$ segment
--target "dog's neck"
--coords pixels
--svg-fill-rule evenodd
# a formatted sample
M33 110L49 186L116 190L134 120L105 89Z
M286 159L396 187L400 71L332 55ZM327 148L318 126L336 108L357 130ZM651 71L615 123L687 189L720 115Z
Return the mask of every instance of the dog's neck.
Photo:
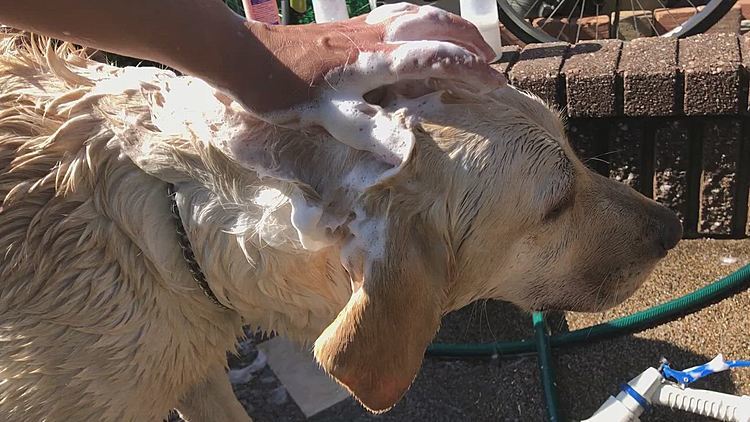
M196 259L217 299L238 312L249 324L302 340L314 339L343 307L351 294L351 284L341 264L340 251L334 241L322 249L308 250L301 244L299 233L292 224L292 201L330 199L336 210L344 210L355 192L326 189L337 186L335 181L357 162L337 146L327 146L313 139L284 136L285 132L245 115L209 114L221 100L209 92L205 102L195 97L188 104L214 104L205 110L180 109L181 102L163 98L166 89L157 81L152 85L139 85L146 101L130 101L127 96L112 97L113 103L107 110L123 152L141 170L157 179L162 198L154 205L167 212L166 183L173 183L178 191L175 199ZM260 157L270 170L288 171L285 177L262 177L262 173L240 165L222 150L221 140L232 139L236 136L245 136L273 149L275 153ZM167 217L162 223L171 242L176 243L173 223ZM167 265L187 269L183 258L177 256ZM188 278L180 283L197 291L195 282ZM348 213L329 212L333 219L348 217ZM167 77L169 84L179 84L180 80ZM144 120L141 124L131 124L135 117ZM186 87L197 96L202 91ZM217 307L206 300L206 306Z
M232 310L220 301L219 301L209 284L199 264L196 259L192 246L185 230L179 210L179 206L175 200L176 192L175 186L169 182L168 187L168 196L170 199L170 209L174 222L179 246L188 269L197 285L208 299L218 307L225 310Z
M223 204L216 193L195 182L177 183L175 198L193 251L210 287L219 301L239 313L249 325L283 333L289 337L304 341L315 338L340 310L350 295L350 284L347 276L338 262L338 251L334 248L316 252L305 251L296 240L296 233L289 223L290 210L288 202L280 198L264 198L270 201L278 200L277 208L263 217L263 211L250 205L232 206ZM261 226L265 232L260 234L256 228Z

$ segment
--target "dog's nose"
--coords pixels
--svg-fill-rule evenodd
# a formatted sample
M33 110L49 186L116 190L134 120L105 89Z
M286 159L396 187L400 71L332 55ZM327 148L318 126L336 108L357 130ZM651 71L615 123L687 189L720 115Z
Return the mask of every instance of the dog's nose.
M660 205L657 215L657 220L659 223L659 230L658 241L660 242L660 246L666 251L673 249L682 238L683 232L681 222L675 213L667 208Z

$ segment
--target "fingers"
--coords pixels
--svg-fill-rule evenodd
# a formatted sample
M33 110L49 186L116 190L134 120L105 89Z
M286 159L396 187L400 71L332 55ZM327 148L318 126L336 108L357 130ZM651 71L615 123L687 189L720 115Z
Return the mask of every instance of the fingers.
M475 92L488 92L507 84L505 77L469 51L450 42L438 41L414 41L401 44L386 53L391 63L390 69L396 80L436 78L455 81Z
M416 12L419 8L419 6L404 2L399 3L387 4L376 8L367 15L365 21L367 24L374 25L385 23L391 19L407 12Z
M368 15L365 22L372 25L382 24L384 26L383 41L388 42L415 41L428 40L452 42L465 48L486 61L490 61L495 58L495 54L491 47L486 43L477 28L470 22L456 15L432 6L424 6L420 7L406 3L397 3L379 7Z
M473 92L489 92L507 84L506 78L468 50L449 42L439 41L412 41L402 43L382 44L379 51L359 53L356 60L348 66L336 69L326 76L326 82L337 91L360 96L376 88L406 80L421 80L434 79L455 81L459 85Z

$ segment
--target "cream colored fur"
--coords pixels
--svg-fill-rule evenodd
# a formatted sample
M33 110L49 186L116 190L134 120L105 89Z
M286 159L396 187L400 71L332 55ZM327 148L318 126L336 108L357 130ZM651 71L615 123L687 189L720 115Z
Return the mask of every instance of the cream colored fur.
M441 94L435 107L421 110L409 159L394 171L367 151L356 151L322 134L280 129L256 120L228 97L195 80L156 69L120 69L89 60L81 51L22 34L0 34L0 421L159 421L175 406L192 421L248 420L224 375L226 351L232 350L243 323L274 331L314 346L320 364L373 411L387 410L404 394L419 368L424 350L438 328L440 316L479 298L500 298L530 309L553 308L599 310L630 296L662 255L656 234L675 220L665 210L628 189L586 171L567 144L561 120L537 99L508 88L485 97ZM182 259L169 209L166 182L176 184L181 214L197 258L219 300L233 310L224 311L203 297ZM320 215L312 226L299 219L308 215ZM302 237L321 241L303 248Z

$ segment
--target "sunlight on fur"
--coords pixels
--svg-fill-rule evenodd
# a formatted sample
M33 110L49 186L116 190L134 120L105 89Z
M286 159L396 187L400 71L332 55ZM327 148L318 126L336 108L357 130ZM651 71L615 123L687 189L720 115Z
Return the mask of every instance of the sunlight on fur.
M526 309L602 310L626 299L679 238L679 222L669 211L624 186L592 173L578 160L566 140L562 119L536 98L508 87L483 96L456 91L407 96L410 87L393 85L374 108L413 131L413 140L398 143L400 162L383 161L375 150L357 150L317 130L291 130L265 124L225 95L197 79L154 68L118 68L89 59L85 50L9 30L0 34L0 419L6 421L159 421L175 406L192 421L249 421L225 376L225 352L234 348L243 324L279 333L313 348L320 365L372 411L386 411L402 397L419 370L424 352L439 326L441 316L482 297L508 300ZM178 244L167 195L167 183L177 186L176 200L196 258L224 310L207 300L192 278Z

